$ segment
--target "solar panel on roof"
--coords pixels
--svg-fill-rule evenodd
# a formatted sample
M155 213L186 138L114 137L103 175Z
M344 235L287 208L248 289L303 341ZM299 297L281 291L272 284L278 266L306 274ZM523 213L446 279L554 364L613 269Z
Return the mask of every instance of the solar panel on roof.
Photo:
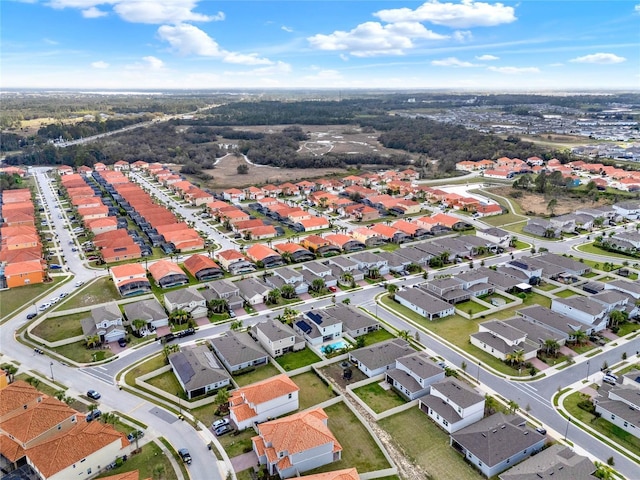
M177 372L179 377L186 383L196 374L193 368L184 354L176 355L172 358L174 367Z
M306 334L310 333L312 331L312 327L303 320L298 320L300 321L296 322L296 326L299 328Z
M510 262L512 265L518 268L525 269L529 268L528 267L527 265L521 262L517 261L514 261Z
M307 316L318 325L322 324L323 318L320 314L313 312L307 312Z

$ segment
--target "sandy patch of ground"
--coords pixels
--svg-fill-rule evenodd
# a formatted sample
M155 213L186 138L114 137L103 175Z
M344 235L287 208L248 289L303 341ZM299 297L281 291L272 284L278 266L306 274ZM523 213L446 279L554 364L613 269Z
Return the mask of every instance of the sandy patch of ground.
M490 188L490 193L506 197L518 204L522 209L523 213L530 215L542 216L550 214L547 206L552 197L546 198L544 195L530 192L526 192L508 187L501 187L499 188ZM594 208L608 203L602 200L595 202L583 197L573 197L569 195L560 195L556 197L557 203L554 209L554 214L559 215L571 213L580 208ZM523 194L519 198L515 198L510 195L514 192Z

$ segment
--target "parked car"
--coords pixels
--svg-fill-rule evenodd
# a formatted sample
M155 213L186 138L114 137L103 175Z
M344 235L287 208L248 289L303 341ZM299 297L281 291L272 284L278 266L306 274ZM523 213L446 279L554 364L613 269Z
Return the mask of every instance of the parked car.
M52 306L51 305L51 304L47 302L39 306L39 311L44 311Z
M333 293L337 292L337 288L333 286L329 286L331 287L328 287L329 291Z
M70 294L67 292L63 292L61 293L60 293L59 297L60 299L64 298Z
M84 285L85 282L80 280L81 281L77 281L75 284L75 287L79 287L83 285Z
M547 433L546 429L545 429L542 427L538 427L534 430L542 435L546 435Z
M101 398L101 394L98 392L92 389L87 391L87 397L88 397L95 400Z
M215 431L218 428L229 424L229 420L227 418L223 418L217 420L212 423L212 427Z
M87 422L97 419L101 416L101 411L97 409L90 412L88 413L86 419Z
M613 385L616 385L617 383L617 378L613 376L609 375L605 375L603 378L603 382Z
M34 312L27 314L26 318L29 320L30 320L36 317L37 315L37 313L32 313Z
M126 347L127 343L126 339L125 338L121 338L117 340L120 347Z
M49 267L50 269L54 270L58 269L62 269L62 266L58 264L50 264Z
M192 460L192 459L189 452L186 448L182 448L178 450L178 452L182 460L187 464L191 464Z
M139 439L143 437L144 437L144 433L142 430L139 430L131 432L127 435L127 439L131 442L133 442L136 438Z
M232 431L232 428L228 425L224 425L215 429L214 432L216 435L217 436L221 436Z

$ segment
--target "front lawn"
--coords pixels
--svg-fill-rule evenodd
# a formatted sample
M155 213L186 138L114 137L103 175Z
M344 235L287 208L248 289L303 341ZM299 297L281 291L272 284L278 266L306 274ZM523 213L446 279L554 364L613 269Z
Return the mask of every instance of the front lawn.
M150 373L163 367L166 365L164 353L159 355L156 355L142 363L140 363L133 368L126 374L125 379L126 384L132 387L137 387L135 379L143 375Z
M92 307L99 304L104 303L121 298L110 276L97 279L86 286L77 293L73 294L64 301L58 304L56 311L87 307Z
M378 446L365 427L344 403L340 402L324 409L329 418L328 426L331 431L343 448L341 460L307 472L308 475L348 468L356 468L359 473L370 472L391 467Z
M257 367L251 371L237 375L233 375L233 379L240 387L244 386L278 375L280 372L275 366L268 362L267 364Z
M638 258L631 255L627 255L620 253L608 251L597 246L592 241L591 243L580 245L575 248L582 252L616 258L630 260L634 260Z
M253 428L248 428L242 431L236 433L238 434L230 433L217 438L218 439L229 457L232 458L252 450L252 445L251 438L257 435Z
M299 402L299 409L303 410L335 397L336 393L327 385L322 380L314 371L309 371L290 378L301 388L298 394Z
M640 323L628 322L627 322L620 325L619 326L619 331L615 334L621 337L622 337L632 332L634 332L640 329Z
M390 409L404 404L405 400L392 388L386 390L381 387L379 383L372 383L353 390L354 393L360 398L376 413L380 413Z
M87 348L84 341L77 342L58 347L52 348L57 354L77 363L89 363L106 359L114 356L113 352L108 349L101 349L99 350Z
M84 312L71 315L67 315L58 317L48 318L43 321L32 330L32 334L36 335L46 341L53 342L81 335L83 334L80 322L82 319L90 316L90 312Z
M313 351L306 347L302 350L297 352L290 352L276 358L277 363L286 371L291 371L320 361L320 359Z
M428 474L427 478L440 479L473 480L480 480L484 478L465 461L449 444L449 438L448 434L435 425L424 413L417 408L412 408L403 412L384 419L379 422L380 426L389 433L394 442L413 464L419 465Z
M173 480L178 478L168 458L154 442L150 442L141 447L141 452L134 455L128 455L128 460L119 467L105 472L96 478L100 478L132 471L139 470L139 478L151 478L160 480Z
M511 213L506 214L483 217L481 219L482 222L496 227L500 227L504 225L512 224L524 221L522 216Z

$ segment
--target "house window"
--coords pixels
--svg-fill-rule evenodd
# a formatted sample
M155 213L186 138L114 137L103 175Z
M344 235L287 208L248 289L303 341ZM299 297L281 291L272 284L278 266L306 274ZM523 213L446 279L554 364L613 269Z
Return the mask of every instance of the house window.
M612 414L611 417L612 420L615 420L616 416L615 418L615 415Z
M624 427L628 427L628 422L625 421L624 423Z
M479 467L482 467L483 466L482 462L479 461L478 464Z
M444 426L448 426L450 424L445 420L443 418L443 424Z
M292 397L292 393L289 393L288 396L289 399L293 398Z

